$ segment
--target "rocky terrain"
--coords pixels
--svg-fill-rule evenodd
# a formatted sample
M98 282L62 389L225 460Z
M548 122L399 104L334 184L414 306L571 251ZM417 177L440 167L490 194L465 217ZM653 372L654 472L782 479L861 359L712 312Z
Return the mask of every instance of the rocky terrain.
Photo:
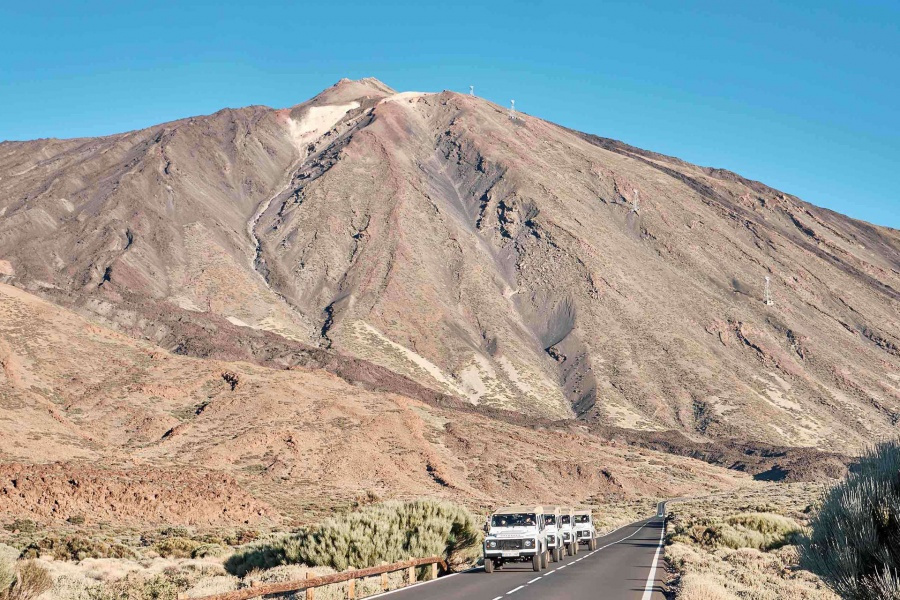
M727 171L706 168L563 127L459 93L396 92L375 79L345 80L291 109L248 106L102 138L0 142L0 513L66 519L106 500L94 519L220 524L302 520L367 492L399 496L442 495L477 505L517 498L544 501L683 495L769 479L805 480L840 474L851 454L871 440L895 433L900 416L900 232L846 218ZM766 276L773 303L763 301Z
M302 367L276 369L245 363L183 357L112 331L9 285L0 285L0 441L0 524L24 517L52 525L79 517L89 525L105 522L134 527L181 524L199 527L248 524L262 526L306 522L363 497L445 497L482 507L520 497L542 502L619 500L661 495L676 496L754 484L749 476L695 460L611 442L583 427L517 424L397 394L368 391L326 371Z

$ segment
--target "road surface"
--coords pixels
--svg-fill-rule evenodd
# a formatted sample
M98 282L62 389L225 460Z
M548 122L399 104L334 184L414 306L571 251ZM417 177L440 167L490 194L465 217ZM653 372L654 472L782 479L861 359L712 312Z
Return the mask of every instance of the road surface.
M544 600L552 599L571 600L664 600L662 581L663 573L659 564L664 521L664 503L660 503L657 515L624 527L598 539L598 549L591 553L584 545L575 557L567 557L560 563L549 563L547 569L540 572L532 572L531 563L512 563L489 575L480 568L441 578L378 596L390 600Z

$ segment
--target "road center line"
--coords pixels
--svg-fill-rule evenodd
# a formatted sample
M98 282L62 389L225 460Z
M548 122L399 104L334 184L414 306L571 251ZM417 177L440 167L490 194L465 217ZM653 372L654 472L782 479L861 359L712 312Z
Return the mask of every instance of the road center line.
M527 582L527 584L530 584L535 582L541 579L543 577L539 576Z
M510 595L524 588L525 586L523 585L521 586L519 586L508 592L507 591L507 595Z

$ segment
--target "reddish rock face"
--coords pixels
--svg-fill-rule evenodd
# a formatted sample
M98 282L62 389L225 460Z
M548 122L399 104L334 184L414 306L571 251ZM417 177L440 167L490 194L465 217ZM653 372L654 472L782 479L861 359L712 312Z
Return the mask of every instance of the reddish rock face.
M396 384L417 397L444 397L547 419L581 418L591 422L643 431L669 429L714 439L732 438L846 451L894 431L900 416L900 233L847 218L723 170L704 168L606 139L575 132L524 114L512 121L504 108L465 94L399 94L375 80L341 82L309 101L283 111L259 107L229 110L105 138L2 143L0 149L0 262L0 276L126 332L194 356L251 360L266 365L310 364L316 346L355 359L353 373L382 390ZM771 277L774 306L763 304L764 277ZM315 366L338 360L319 354Z

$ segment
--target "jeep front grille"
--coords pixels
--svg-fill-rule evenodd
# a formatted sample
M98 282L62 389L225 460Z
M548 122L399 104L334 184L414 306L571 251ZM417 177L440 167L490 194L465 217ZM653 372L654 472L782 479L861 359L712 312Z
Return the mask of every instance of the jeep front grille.
M498 549L505 550L522 549L522 539L499 539L498 542Z

